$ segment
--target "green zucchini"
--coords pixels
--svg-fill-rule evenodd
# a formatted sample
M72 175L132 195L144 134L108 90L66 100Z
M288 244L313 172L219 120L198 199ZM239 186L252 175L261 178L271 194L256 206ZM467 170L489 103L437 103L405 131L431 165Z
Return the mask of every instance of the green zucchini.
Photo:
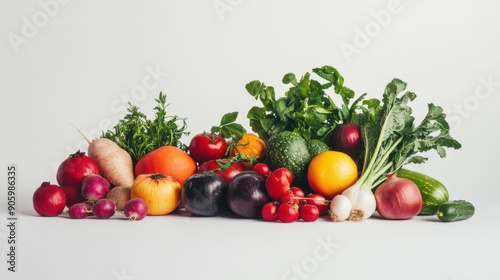
M414 182L418 187L421 193L423 202L421 212L420 210L419 215L435 215L439 206L449 200L449 194L447 189L442 183L435 179L421 173L414 171L405 169L401 169L396 172L397 177L409 179Z
M447 222L451 222L465 220L470 218L474 215L475 209L472 203L468 202L464 200L456 200L452 201L449 201L442 204L438 207L437 214L438 218L442 221Z

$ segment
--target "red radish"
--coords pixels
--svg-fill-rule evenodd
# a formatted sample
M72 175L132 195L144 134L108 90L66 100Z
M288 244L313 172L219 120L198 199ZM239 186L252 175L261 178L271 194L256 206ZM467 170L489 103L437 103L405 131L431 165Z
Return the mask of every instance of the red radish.
M295 187L291 187L287 193L283 194L280 200L281 203L283 204L290 203L299 205L304 197L305 197L305 195L302 189L294 186Z
M76 153L72 154L59 165L57 172L57 181L60 186L75 186L80 187L83 180L87 175L92 174L100 174L100 169L97 163L90 156L86 156L84 152L77 151Z
M359 127L356 124L348 122L346 119L343 123L336 126L331 135L332 150L340 151L345 153L349 155L356 162L357 162L364 147L363 141Z
M116 208L114 202L110 199L101 199L96 202L93 206L92 211L95 216L100 219L106 219L111 217L115 214Z
M68 209L68 215L71 217L69 218L77 219L81 219L86 218L91 211L91 206L85 203L77 203L73 205Z
M60 186L56 185L50 184L50 182L43 182L40 187L37 188L33 195L33 205L34 209L39 215L44 216L56 216L60 215L63 211L66 205L66 196L64 192Z
M378 213L384 218L389 219L408 219L417 215L420 211L422 207L422 197L418 187L414 182L408 179L398 177L394 174L388 174L386 181L377 188L374 195L376 200L377 208Z
M298 197L295 197L291 191L289 191L281 196L280 201L279 199L280 204L287 204L287 203L291 204L295 204L299 205L300 203L300 201Z
M81 193L82 191L82 196L90 201L96 201L101 199L106 196L110 189L110 182L103 177L99 175L92 174L87 176L86 176L82 182Z
M143 199L139 198L136 198L129 200L126 204L124 208L124 215L130 219L132 221L141 220L146 216L148 211L148 207L146 203Z
M303 198L305 198L305 194L303 190L301 188L294 186L290 188L290 190L292 193L294 197L299 198L299 200Z
M320 194L315 193L313 194L309 194L307 197L306 203L309 204L315 205L318 208L320 216L324 214L325 214L329 207L328 202L324 196Z

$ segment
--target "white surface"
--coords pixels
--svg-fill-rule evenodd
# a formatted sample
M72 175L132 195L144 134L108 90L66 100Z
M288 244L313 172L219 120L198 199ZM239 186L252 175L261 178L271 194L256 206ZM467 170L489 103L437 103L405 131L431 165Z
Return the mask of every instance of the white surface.
M495 182L498 166L500 72L499 5L497 1L395 1L236 1L70 1L44 10L43 1L1 1L0 6L0 78L1 166L0 179L6 187L6 165L13 163L19 166L18 215L18 273L8 273L6 261L0 264L0 279L197 279L407 279L424 280L500 279L496 259L500 248L498 206L499 188ZM434 102L448 111L453 134L464 146L443 159L432 156L429 162L416 168L440 180L448 187L452 199L466 199L476 204L477 214L466 222L446 224L420 217L409 221L386 221L374 218L361 223L350 222L335 224L329 222L278 224L247 220L220 218L199 219L178 216L154 217L133 224L119 219L77 221L61 218L42 218L34 215L31 204L31 193L44 181L55 181L55 168L70 152L86 148L81 138L67 123L75 123L93 137L123 116L128 99L150 114L159 91L167 92L170 113L188 117L189 130L194 134L211 128L225 112L240 111L240 123L248 124L244 115L256 103L244 89L246 82L258 79L282 92L281 77L289 71L299 75L325 64L335 66L345 78L345 84L359 94L366 92L373 97L380 97L385 85L394 77L403 79L418 96L413 105L416 115L423 115L427 102ZM6 227L0 226L0 260L7 255ZM0 192L1 203L0 222L6 224L6 188ZM133 95L145 81L149 86L144 97ZM347 44L359 49L349 57L341 49ZM286 273L294 266L303 266L304 275ZM329 240L337 245L326 250L322 244ZM16 47L10 40L13 36L23 41ZM218 14L214 4L222 8L225 2L227 10ZM363 42L360 36L368 30L371 35ZM38 23L30 31L26 21ZM483 80L493 81L487 88ZM377 21L382 14L391 16Z

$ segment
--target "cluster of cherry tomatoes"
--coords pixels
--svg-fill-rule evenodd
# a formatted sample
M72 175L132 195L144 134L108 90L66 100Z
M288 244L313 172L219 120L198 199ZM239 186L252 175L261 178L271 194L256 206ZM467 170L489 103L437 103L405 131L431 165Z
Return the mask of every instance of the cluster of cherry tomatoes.
M295 186L291 186L293 179L291 171L286 168L279 168L268 174L265 182L267 191L269 195L274 201L264 205L261 215L264 220L269 221L280 221L284 223L290 223L301 219L306 222L312 222L316 220L328 210L328 202L325 197L319 194L310 194L306 196L302 189Z

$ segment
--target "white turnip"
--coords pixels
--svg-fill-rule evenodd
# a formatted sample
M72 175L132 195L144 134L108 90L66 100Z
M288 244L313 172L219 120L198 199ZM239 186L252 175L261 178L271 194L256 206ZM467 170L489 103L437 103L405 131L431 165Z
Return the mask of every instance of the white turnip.
M130 154L120 147L112 140L105 138L101 138L90 141L79 129L75 127L85 140L89 143L88 152L89 157L96 161L101 171L102 176L108 180L112 185L127 188L131 188L134 181L134 177L133 162Z

